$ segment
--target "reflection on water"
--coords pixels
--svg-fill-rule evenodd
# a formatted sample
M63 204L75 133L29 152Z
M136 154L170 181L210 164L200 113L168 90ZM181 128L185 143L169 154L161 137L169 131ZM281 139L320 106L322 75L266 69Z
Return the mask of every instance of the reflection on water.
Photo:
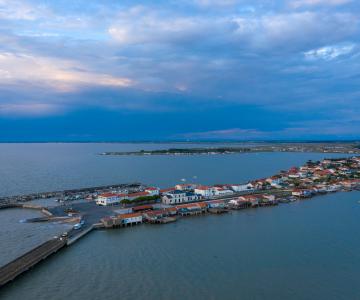
M360 266L359 203L360 193L354 192L328 195L311 200L262 209L241 211L222 216L190 217L171 224L155 226L142 226L125 229L94 232L69 248L62 251L0 291L0 299L223 299L360 299L357 283ZM265 153L213 156L188 156L114 157L96 156L98 152L167 148L173 145L128 144L0 144L0 195L6 195L136 181L165 187L179 182L181 178L206 184L243 182L250 179L268 176L283 169L302 164L309 159L322 159L325 154L303 153ZM32 210L8 209L0 211L0 243L1 247L0 264L5 263L66 229L68 225L53 223L23 223L25 219L39 217L39 212ZM57 205L54 199L36 201L41 205ZM327 157L340 156L327 154Z

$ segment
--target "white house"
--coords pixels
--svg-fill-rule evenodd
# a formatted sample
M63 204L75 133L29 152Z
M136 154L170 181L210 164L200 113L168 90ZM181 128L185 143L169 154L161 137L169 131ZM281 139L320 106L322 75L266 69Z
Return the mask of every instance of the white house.
M187 183L183 184L177 184L175 187L176 190L189 191L194 190L198 185L196 184Z
M122 224L126 225L129 224L134 224L141 223L143 218L141 213L130 213L128 214L123 214L119 216L122 222Z
M222 200L211 200L213 201L208 201L206 202L209 209L210 208L224 208L225 206L225 202Z
M234 193L232 190L224 188L216 187L214 187L216 197L217 196L230 195Z
M195 201L200 199L200 196L197 195L193 193L184 191L177 190L173 191L170 191L162 195L162 202L165 204L177 204Z
M198 186L194 191L194 193L200 195L204 197L211 197L215 195L216 195L216 189L214 187L202 186Z
M246 183L248 184L235 184L231 185L231 189L235 192L239 192L253 190L254 186L250 183Z
M311 196L311 190L301 189L295 189L292 191L292 195L298 197L307 197Z
M271 177L266 179L267 182L270 183L271 186L278 187L283 183L283 179L281 177L273 176Z
M264 194L262 195L261 195L263 199L270 201L275 201L275 197L276 199L275 195L268 194Z
M160 189L155 187L149 187L145 189L145 192L149 193L149 196L156 196L160 194Z
M99 205L106 206L119 204L121 200L125 199L127 195L125 194L103 193L105 194L100 194L96 200L96 204Z

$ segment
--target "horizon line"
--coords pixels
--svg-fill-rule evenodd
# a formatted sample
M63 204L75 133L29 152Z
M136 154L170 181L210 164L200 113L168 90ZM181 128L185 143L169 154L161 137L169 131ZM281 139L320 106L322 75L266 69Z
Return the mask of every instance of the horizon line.
M232 140L220 139L198 140L179 140L166 139L162 140L7 140L1 141L0 139L0 144L11 144L24 143L28 144L33 143L33 144L50 143L99 143L97 144L106 143L112 144L119 143L134 143L154 143L158 144L165 143L222 143L360 143L360 139L328 139L324 140L318 139L281 139L247 140Z

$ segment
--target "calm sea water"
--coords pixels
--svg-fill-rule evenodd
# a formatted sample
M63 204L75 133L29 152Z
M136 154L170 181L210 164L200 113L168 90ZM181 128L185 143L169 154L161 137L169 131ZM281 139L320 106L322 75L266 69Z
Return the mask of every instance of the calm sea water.
M141 226L124 229L93 232L77 243L47 260L0 291L0 299L222 299L360 299L360 291L357 287L360 265L360 217L360 192L333 194L291 204L286 204L275 207L234 212L227 215L184 218L175 223L159 226ZM239 182L270 175L282 169L301 164L310 159L322 159L324 154L302 153L272 153L219 156L197 156L103 157L95 154L102 151L159 148L166 148L173 145L105 144L0 144L0 194L5 195L94 185L136 181L163 186L173 185L183 178L204 183ZM21 210L2 210L0 214L0 225L1 264L32 247L38 242L61 231L65 225L53 224L27 224L19 222L24 218L33 216L36 212Z

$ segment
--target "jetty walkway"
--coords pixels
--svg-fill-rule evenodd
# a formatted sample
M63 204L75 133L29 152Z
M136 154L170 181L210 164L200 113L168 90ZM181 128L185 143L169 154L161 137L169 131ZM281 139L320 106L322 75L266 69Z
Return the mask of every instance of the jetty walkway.
M0 268L0 287L15 279L18 276L28 270L34 266L38 263L57 251L66 245L66 239L62 238L54 238L42 244L21 256Z

